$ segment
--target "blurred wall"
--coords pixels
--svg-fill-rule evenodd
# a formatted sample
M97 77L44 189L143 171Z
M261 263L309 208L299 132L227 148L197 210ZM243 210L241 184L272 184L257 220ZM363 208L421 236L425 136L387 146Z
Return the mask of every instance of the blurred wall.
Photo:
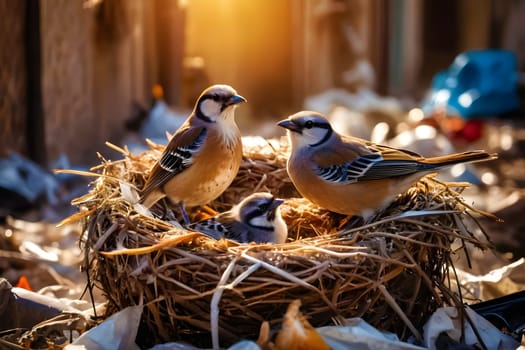
M24 48L25 3L21 1L0 0L0 12L2 15L2 20L0 20L0 157L5 157L9 151L14 151L22 153L26 151L25 129L26 125L25 120L26 110L25 106L26 92L25 47Z
M422 17L423 41L415 49L420 51L423 58L421 67L414 67L414 72L418 79L417 91L423 92L430 87L432 77L439 71L448 68L458 54L466 50L494 48L511 49L517 56L519 62L525 59L519 40L523 41L525 30L525 11L519 8L525 9L524 0L442 0L440 1L423 1L422 12L417 15Z
M51 161L64 151L74 161L82 161L85 155L88 159L93 157L92 143L100 143L100 134L105 132L107 128L101 124L102 118L94 113L92 81L93 64L92 59L92 13L84 9L80 1L56 0L41 2L41 42L42 64L42 94L45 119L47 157Z
M41 2L42 60L44 109L46 124L46 145L50 160L65 152L74 162L94 162L97 150L104 154L108 149L103 145L106 140L117 144L125 133L124 122L132 116L134 103L147 105L149 97L148 73L143 69L146 52L143 43L146 36L145 17L151 14L152 2L144 1L105 0L91 7L85 7L85 2L80 0L55 0Z
M292 43L290 5L290 1L244 0L223 0L219 1L193 0L187 2L186 50L184 54L188 57L198 57L202 59L203 73L200 80L187 81L185 87L187 91L185 100L193 102L197 94L209 83L224 83L232 85L242 95L248 99L248 103L239 108L237 119L241 125L247 122L247 118L255 120L280 117L290 106L292 97L291 48Z
M152 85L159 81L160 65L157 58L163 51L158 49L156 25L157 11L163 11L156 5L162 0L137 0L133 1L119 0L89 1L79 0L55 0L51 1L39 1L40 15L41 88L44 119L45 136L42 146L50 162L64 152L74 163L91 164L96 161L96 151L106 152L105 140L118 144L126 132L125 122L137 113L136 104L148 109L151 104L150 90ZM15 151L31 157L27 148L26 111L28 102L26 98L26 61L30 65L37 61L32 57L26 57L26 8L28 1L0 0L0 9L3 19L0 23L0 156L4 156L9 151ZM27 84L36 84L39 82L30 80Z
M126 133L125 122L137 114L136 104L148 109L151 105L150 88L159 81L165 88L167 103L190 109L202 89L212 83L229 83L250 101L239 109L238 118L241 128L254 130L263 121L274 120L302 108L303 98L332 88L357 89L361 83L382 93L417 98L429 85L431 77L439 70L447 67L458 53L469 48L504 45L517 51L523 51L523 8L517 0L444 0L440 1L394 0L219 0L57 0L49 1L27 0L0 0L0 157L12 150L27 154L27 129L34 126L28 120L26 91L36 82L27 81L26 62L30 65L35 60L25 51L26 3L40 4L41 73L45 136L43 145L50 161L65 152L75 163L94 163L97 151L107 152L104 141L118 143ZM372 74L366 71L356 78L352 71L361 60L371 62Z

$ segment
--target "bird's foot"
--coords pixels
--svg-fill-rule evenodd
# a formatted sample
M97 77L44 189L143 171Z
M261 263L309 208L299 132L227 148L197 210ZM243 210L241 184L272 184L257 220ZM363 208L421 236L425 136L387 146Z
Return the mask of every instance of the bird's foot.
M187 213L185 206L182 202L179 202L179 207L183 218L184 224L184 226L188 226L191 222Z
M207 205L205 205L201 207L201 213L202 213L209 216L210 217L216 216L219 213Z
M195 221L199 221L206 220L215 216L219 213L217 212L210 207L206 205L200 208L202 209L200 210L194 215L194 219Z

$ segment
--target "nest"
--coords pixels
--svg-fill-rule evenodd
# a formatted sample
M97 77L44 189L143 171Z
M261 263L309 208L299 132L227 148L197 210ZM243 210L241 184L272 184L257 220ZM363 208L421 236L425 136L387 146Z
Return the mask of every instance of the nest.
M154 218L139 212L129 199L129 189L141 187L152 164L164 148L150 143L151 151L135 156L123 149L124 159L114 161L103 159L90 175L97 176L89 193L73 202L81 211L69 220L82 219L84 224L83 246L86 253L85 267L91 281L102 290L108 300L107 316L127 306L141 304L145 305L140 333L151 343L180 340L200 346L228 345L242 338L256 339L262 322L267 320L274 329L279 326L289 304L298 298L302 304L302 312L314 327L344 323L349 317L362 317L377 328L395 333L404 340L412 335L419 339L422 325L437 308L446 305L461 305L462 301L449 277L455 252L453 242L467 242L481 248L489 247L488 239L471 234L479 226L472 215L475 210L464 203L460 194L465 184L446 184L427 176L401 196L388 208L380 212L367 225L346 229L349 218L326 211L299 197L285 170L288 147L284 141L269 141L258 138L244 138L244 158L238 175L228 190L209 206L219 211L228 209L242 198L256 191L268 191L288 200L282 206L282 215L289 227L289 238L286 244L240 244L222 239L218 241L184 229L165 218ZM429 215L412 216L405 213L424 210L433 211ZM167 203L160 203L155 210L160 213L166 212Z

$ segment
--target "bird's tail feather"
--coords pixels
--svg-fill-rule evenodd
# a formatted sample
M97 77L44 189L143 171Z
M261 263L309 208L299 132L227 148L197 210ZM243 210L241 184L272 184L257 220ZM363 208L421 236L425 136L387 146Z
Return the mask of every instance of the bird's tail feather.
M470 151L442 156L427 158L421 163L423 163L430 166L433 169L438 169L444 167L450 166L461 163L470 163L486 161L491 160L499 158L498 157L497 153L489 153L485 151L481 150L476 150L474 151Z
M156 202L165 197L164 193L158 190L152 190L154 191L141 192L141 197L139 202L147 208L149 208L153 206Z

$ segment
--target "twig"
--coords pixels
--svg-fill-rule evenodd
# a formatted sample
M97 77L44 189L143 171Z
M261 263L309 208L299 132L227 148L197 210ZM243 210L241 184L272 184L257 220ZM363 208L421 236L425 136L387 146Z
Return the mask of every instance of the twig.
M235 257L229 264L221 276L211 300L210 307L210 320L212 339L212 343L213 349L219 349L220 346L219 341L219 310L218 306L226 284L239 258Z
M419 331L415 327L405 314L392 296L388 291L385 286L381 284L378 287L381 292L384 296L387 302L403 321L411 331L414 336L418 341L422 342L422 337Z

